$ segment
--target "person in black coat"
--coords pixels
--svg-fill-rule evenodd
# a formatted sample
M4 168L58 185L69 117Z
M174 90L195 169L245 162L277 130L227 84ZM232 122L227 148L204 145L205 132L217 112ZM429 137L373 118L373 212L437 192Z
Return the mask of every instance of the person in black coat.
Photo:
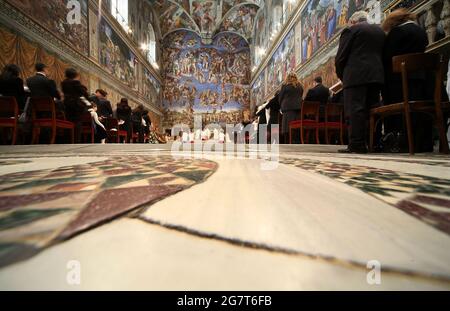
M45 64L39 63L35 67L36 71L36 75L27 79L26 83L31 92L31 96L36 97L50 97L59 100L61 99L60 93L57 89L55 81L48 78L48 68Z
M139 144L144 142L144 128L142 124L142 122L144 111L144 107L141 103L132 111L131 118L132 122L133 130L134 133L138 133L139 140Z
M282 87L278 96L278 100L282 114L282 124L280 141L286 144L289 136L289 123L292 121L298 120L300 117L301 104L303 95L303 88L297 77L296 73L290 73L287 78L286 81Z
M319 102L320 102L320 115L321 119L323 119L325 114L325 107L329 101L330 99L330 90L322 84L322 77L317 77L313 80L315 81L315 86L309 90L304 100L306 101Z
M343 83L344 93L345 110L350 122L349 144L348 148L339 152L352 153L367 153L366 137L368 132L367 127L367 123L370 107L379 103L381 88L384 82L384 71L382 57L385 35L381 28L367 23L367 12L359 11L351 16L349 23L351 26L343 30L340 39L339 47L335 61L337 75Z
M403 102L403 91L401 73L393 73L393 65L392 60L394 56L415 53L424 53L428 44L428 40L426 32L416 22L417 18L415 14L409 12L405 9L398 9L393 12L387 17L382 26L383 30L387 33L383 54L383 59L385 71L385 84L382 91L383 101L385 105ZM412 116L416 152L433 151L432 126L432 120L421 114L413 115ZM429 85L426 72L410 74L408 78L409 96L409 100L417 100L431 98L433 97L434 83L431 84L432 91L428 93ZM400 139L394 143L396 151L407 149L407 136L404 130L403 115L394 115L384 119L385 134L394 139ZM434 82L434 78L430 77L430 81ZM388 143L387 147L393 143Z
M2 96L15 97L20 111L23 111L25 105L26 95L24 88L23 80L19 77L20 73L20 69L17 65L9 64L3 70L0 76L0 95Z
M81 118L83 113L87 112L88 107L84 101L80 98L83 97L86 101L89 96L86 88L79 80L79 75L77 71L72 68L66 69L65 75L66 79L61 83L63 94L64 92L64 97L65 115L67 120L73 122L76 128L75 133L76 143L81 142Z
M123 130L127 131L128 135L128 142L130 141L131 137L131 120L132 110L128 103L128 101L126 98L122 98L120 103L117 104L116 115L117 119L123 121L124 123L119 127Z
M105 119L113 117L113 112L111 104L107 99L108 94L105 90L101 89L97 89L95 93L95 96L92 96L91 100L97 105L97 113L100 119Z

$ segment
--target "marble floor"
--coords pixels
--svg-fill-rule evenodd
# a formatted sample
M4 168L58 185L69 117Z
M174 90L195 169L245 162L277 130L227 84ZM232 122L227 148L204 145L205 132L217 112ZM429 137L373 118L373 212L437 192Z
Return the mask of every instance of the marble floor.
M200 154L171 151L171 145L43 145L41 146L0 146L0 290L420 290L450 290L450 157L436 154L419 154L415 156L396 154L343 155L337 153L338 146L280 146L276 153L257 152L251 146L236 152L207 152ZM77 277L73 283L70 278L75 270Z

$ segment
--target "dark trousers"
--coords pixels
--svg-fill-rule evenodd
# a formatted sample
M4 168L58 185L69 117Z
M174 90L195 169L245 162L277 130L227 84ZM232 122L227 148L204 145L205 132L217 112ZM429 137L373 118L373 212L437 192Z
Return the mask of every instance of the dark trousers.
M368 126L369 112L370 108L379 105L380 97L381 84L366 84L368 85L363 85L344 89L344 99L346 115L349 121L349 147L366 147L366 142L368 131Z

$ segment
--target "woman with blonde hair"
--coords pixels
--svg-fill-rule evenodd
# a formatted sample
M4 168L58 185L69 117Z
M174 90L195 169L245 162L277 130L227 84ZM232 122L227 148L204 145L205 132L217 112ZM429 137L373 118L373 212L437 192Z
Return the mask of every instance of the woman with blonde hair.
M385 72L385 84L382 92L384 105L402 102L403 98L402 83L401 75L393 72L393 67L392 60L395 56L414 53L424 53L428 43L427 35L424 29L418 25L416 15L403 8L394 11L388 15L382 25L382 29L387 33L383 53L383 60ZM416 152L424 152L433 150L432 133L432 123L421 115L413 115L413 126L415 130L415 144ZM399 141L386 144L389 145L396 145L395 149L384 151L397 151L400 144L400 149L407 148L406 136L404 132L403 119L402 115L395 115L384 119L385 133L391 137L404 137ZM426 73L418 73L408 78L410 100L424 99L427 95L427 77Z
M292 72L287 77L285 83L284 83L278 96L282 114L282 119L281 138L281 143L287 143L289 132L289 123L296 120L300 118L300 114L302 98L303 94L303 88L296 74Z

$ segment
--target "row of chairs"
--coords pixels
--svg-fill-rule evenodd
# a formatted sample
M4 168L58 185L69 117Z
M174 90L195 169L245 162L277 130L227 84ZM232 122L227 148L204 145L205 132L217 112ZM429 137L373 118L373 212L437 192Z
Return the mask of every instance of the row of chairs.
M292 144L293 132L295 130L300 130L300 142L303 144L308 141L305 138L305 131L308 137L310 132L314 130L315 136L316 144L320 144L320 138L319 134L322 129L325 133L325 138L326 144L330 144L330 137L332 132L338 131L340 144L344 145L344 131L348 128L344 122L344 110L342 105L334 104L327 104L325 108L325 118L322 123L320 119L320 102L303 101L300 114L300 119L289 123L289 143Z
M447 135L446 120L444 120L445 112L450 112L450 103L442 100L442 91L444 72L444 61L439 54L423 53L417 53L397 56L393 58L393 72L400 74L402 80L403 102L392 104L370 109L369 134L370 132L369 149L373 153L375 131L378 123L386 117L393 115L403 115L405 120L410 155L414 155L414 135L412 127L412 123L411 112L424 113L432 117L438 130L440 143L440 151L445 154L449 154L449 147ZM319 122L319 108L320 104L315 102L303 102L300 119L289 123L289 138L291 144L292 142L292 131L296 129L300 129L301 135L301 144L305 143L304 133L306 129L315 131L316 143L319 144L319 130L325 129L326 143L329 144L329 130L339 130L341 144L343 144L343 132L346 128L343 115L343 108L335 105L327 105L325 113L325 122ZM426 100L409 100L409 93L408 76L416 72L432 72L435 77L434 85L435 86L433 98ZM334 117L333 121L328 117Z
M31 111L32 137L32 144L39 143L42 129L50 129L51 133L50 144L55 144L58 133L64 134L65 131L69 131L71 144L75 142L75 124L66 120L63 112L57 112L55 103L52 98L42 97L33 97L30 99ZM11 132L11 144L16 145L19 129L19 121L20 113L17 101L14 97L0 97L0 129L9 129ZM128 132L121 129L118 120L113 118L109 118L105 121L108 137L108 142L113 143L128 142ZM94 127L90 113L86 112L82 117L81 122L81 135L84 143L95 143L95 132ZM132 131L130 142L135 143L139 141L139 134Z

